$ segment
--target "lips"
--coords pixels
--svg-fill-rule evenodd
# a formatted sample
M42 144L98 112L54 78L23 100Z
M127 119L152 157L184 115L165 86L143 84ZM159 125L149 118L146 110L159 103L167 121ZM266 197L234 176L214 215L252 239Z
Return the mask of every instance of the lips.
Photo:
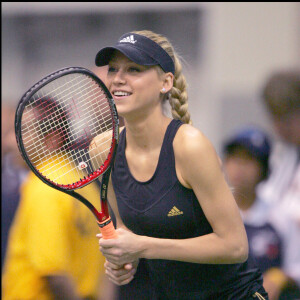
M118 97L126 97L131 95L132 93L124 91L116 90L118 91L114 91L112 92L113 96Z

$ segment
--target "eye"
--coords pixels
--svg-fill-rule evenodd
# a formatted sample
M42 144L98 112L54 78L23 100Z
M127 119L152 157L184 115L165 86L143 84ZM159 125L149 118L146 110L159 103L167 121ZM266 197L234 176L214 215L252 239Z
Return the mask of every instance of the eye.
M117 72L117 69L114 67L113 66L109 66L108 71L108 73Z
M136 67L129 67L128 70L130 72L139 72L142 70L140 68Z

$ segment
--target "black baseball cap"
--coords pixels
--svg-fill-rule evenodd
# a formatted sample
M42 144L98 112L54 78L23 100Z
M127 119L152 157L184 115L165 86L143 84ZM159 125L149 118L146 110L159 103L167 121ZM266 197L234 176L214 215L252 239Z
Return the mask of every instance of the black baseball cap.
M150 66L154 65L158 65L162 68L165 73L170 72L173 74L175 73L175 68L174 63L172 59L168 54L162 47L152 40L142 35L137 34L129 32L121 36L118 42L115 46L107 47L100 50L96 55L95 62L97 66L104 66L108 64L114 51L117 50L124 54L127 57L134 62L140 65Z

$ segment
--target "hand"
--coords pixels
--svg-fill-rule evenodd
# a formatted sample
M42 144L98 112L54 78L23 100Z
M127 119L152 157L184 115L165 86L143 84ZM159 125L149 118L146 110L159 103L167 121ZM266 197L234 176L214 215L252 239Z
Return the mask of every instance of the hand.
M288 281L288 278L281 269L277 268L273 267L275 268L268 269L263 275L263 285L265 289L268 294L270 300L278 300L282 291L282 290L286 285Z
M106 273L110 281L119 286L128 284L128 283L132 281L136 272L139 261L139 260L136 261L132 263L128 263L122 266L114 264L106 260L104 266L106 269Z
M263 285L265 289L268 294L270 300L278 300L279 298L280 292L281 294L281 289L279 288L277 284L275 284L271 279L270 281L268 277L264 277L264 281Z
M121 228L117 229L117 233L118 237L115 239L103 239L101 234L96 234L99 239L100 250L107 260L115 265L122 266L127 263L131 263L137 261L141 256L142 251L141 244L141 237L127 230Z

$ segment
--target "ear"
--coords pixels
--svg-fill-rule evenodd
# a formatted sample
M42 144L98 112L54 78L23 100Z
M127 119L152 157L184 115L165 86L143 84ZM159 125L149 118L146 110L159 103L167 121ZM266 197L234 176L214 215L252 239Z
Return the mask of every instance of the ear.
M165 94L169 92L173 86L174 76L171 72L169 72L164 74L163 84L162 86L161 93Z

